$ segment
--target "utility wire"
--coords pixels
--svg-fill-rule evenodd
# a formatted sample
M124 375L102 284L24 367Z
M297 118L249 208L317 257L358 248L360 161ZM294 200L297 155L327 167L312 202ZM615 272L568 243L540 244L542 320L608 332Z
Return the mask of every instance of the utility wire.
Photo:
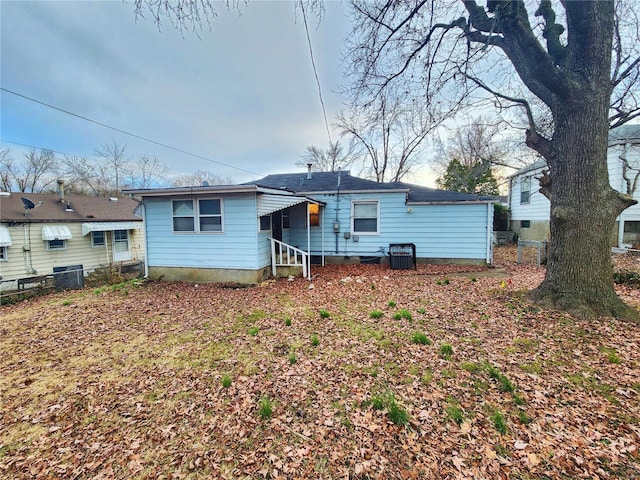
M302 0L300 3L309 49L311 61L318 89L319 99L321 104L325 125L327 132L329 140L330 146L333 144L328 123L325 106L322 94L321 85L319 79L315 62L314 57L310 35L304 5L304 0Z
M254 175L261 175L261 174L222 162L211 159L207 157L192 153L179 148L168 145L139 135L105 124L89 118L49 104L44 102L8 89L0 86L0 90L58 111L112 130L159 146L187 155L196 158L227 167L240 171Z
M82 157L82 155L71 154L66 152L57 151L46 147L36 146L22 143L1 139L0 143L15 145L32 148L33 149L44 150L48 150L54 153L74 157Z

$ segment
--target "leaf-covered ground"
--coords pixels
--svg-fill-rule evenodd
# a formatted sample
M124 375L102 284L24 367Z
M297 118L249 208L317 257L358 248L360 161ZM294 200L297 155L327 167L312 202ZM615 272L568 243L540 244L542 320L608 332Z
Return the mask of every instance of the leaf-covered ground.
M55 294L0 308L0 478L37 478L151 479L190 478L519 479L640 478L640 327L610 319L587 322L530 305L523 291L539 283L545 270L512 264L502 249L495 254L504 271L421 265L417 271L392 271L378 265L314 267L315 280L270 281L253 288L154 282ZM627 301L638 306L637 290L619 289Z

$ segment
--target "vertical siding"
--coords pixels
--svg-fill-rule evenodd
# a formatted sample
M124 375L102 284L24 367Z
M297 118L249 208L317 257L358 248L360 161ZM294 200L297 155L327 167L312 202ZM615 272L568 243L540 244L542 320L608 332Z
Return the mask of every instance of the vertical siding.
M258 251L264 247L262 241L258 247L258 230L255 194L228 194L222 197L223 219L223 233L191 233L183 232L177 233L172 231L172 221L171 198L145 198L147 230L148 262L150 267L192 267L211 268L256 269L261 268ZM221 198L208 195L200 197L195 196L186 198Z
M91 244L91 235L82 236L82 223L47 224L37 223L25 224L27 223L9 227L12 243L8 250L8 262L0 262L0 274L4 280L13 279L34 275L53 274L53 267L82 264L85 269L92 269L110 264L112 246L111 239L112 232L107 232L106 240L107 246L93 248ZM47 242L42 240L42 229L43 225L64 225L68 227L72 235L71 239L66 240L66 250L47 250ZM129 242L132 260L144 260L144 230L129 230ZM28 245L29 250L25 252L24 245Z
M442 258L485 259L487 255L487 240L491 227L487 223L487 204L411 205L412 213L408 212L404 193L370 194L341 194L337 213L340 226L338 238L338 247L336 252L336 236L333 229L338 204L336 195L313 196L327 203L324 209L324 222L320 227L311 227L311 250L313 254L320 254L322 247L322 231L325 237L325 254L343 256L377 256L388 253L389 243L415 243L417 256L421 258ZM379 235L358 235L358 241L354 241L354 235L351 231L351 206L353 200L379 200ZM296 207L292 209L290 239L291 244L307 250L307 236L304 226L304 209ZM352 236L348 239L343 238L345 231Z

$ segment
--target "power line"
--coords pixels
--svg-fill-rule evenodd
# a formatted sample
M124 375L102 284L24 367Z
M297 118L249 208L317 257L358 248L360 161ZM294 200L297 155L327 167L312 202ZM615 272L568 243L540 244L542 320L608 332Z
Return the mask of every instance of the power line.
M54 153L75 157L81 157L81 155L72 154L65 152L58 151L45 147L31 145L12 141L1 139L0 143L3 143L15 145L41 150L48 150Z
M222 162L211 159L207 157L192 153L179 148L168 145L139 135L105 124L84 116L72 112L19 93L0 86L0 90L33 102L86 121L112 130L159 146L187 155L196 158L237 170L254 175L261 175L261 174Z
M318 75L313 52L311 40L309 32L305 9L304 6L304 1L301 1L300 3L305 29L305 30L309 48L311 61L314 74L318 89L319 99L321 104L325 125L327 132L329 140L330 146L333 144L328 123L325 106L322 94L321 86Z

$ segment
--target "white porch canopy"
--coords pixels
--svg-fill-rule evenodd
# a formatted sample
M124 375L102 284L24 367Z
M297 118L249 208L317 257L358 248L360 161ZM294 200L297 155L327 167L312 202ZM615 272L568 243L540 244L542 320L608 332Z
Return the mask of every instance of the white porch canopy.
M70 229L66 226L43 226L42 231L42 237L43 241L60 240L64 240L71 239L72 235Z
M85 236L90 233L94 231L104 231L127 230L133 230L142 229L142 222L128 221L130 222L88 222L82 224L82 235Z
M312 200L305 197L283 195L263 194L257 196L257 216L260 217L266 215L306 202L317 203Z
M4 225L0 225L0 247L4 247L11 246L12 244L10 234L8 227Z

